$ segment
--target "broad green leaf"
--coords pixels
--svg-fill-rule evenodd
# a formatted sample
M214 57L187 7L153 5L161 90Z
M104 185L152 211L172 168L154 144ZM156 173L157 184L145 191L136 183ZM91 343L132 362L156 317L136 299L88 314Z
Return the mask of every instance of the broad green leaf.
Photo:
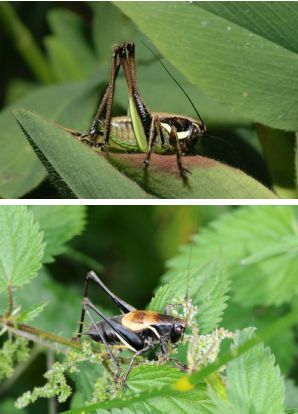
M211 159L198 156L183 156L184 165L191 171L191 175L188 175L185 184L179 174L175 155L163 155L153 154L150 161L150 165L147 171L143 171L144 154L114 154L110 156L112 162L126 175L135 181L149 193L160 198L173 198L202 199L217 198L215 199L234 198L250 199L257 198L277 198L272 192L261 184L241 171Z
M227 373L227 400L220 399L218 395L214 400L217 406L213 414L252 414L281 414L284 409L284 384L279 369L275 364L275 360L269 349L264 347L263 344L260 344L238 358L228 363L226 371ZM253 329L248 328L242 332L238 332L232 350L241 344L253 337Z
M152 8L152 3L143 3L140 8L138 2L116 2L117 6L130 17L149 38L165 57L205 93L239 113L243 114L253 120L275 128L297 131L298 127L297 111L298 107L296 98L298 89L297 71L298 67L298 58L297 53L283 47L279 43L255 33L255 23L241 25L243 19L237 19L237 10L244 7L240 2L233 5L233 14L238 23L235 23L225 17L225 13L220 14L220 4L217 13L208 11L197 2L186 3L178 2L156 2ZM276 15L272 17L273 4L269 14L270 24L279 26L281 21L286 21L293 9L297 15L297 4L293 4L292 9L279 6ZM267 2L259 6L258 13L266 15ZM287 30L292 32L291 38L297 37L293 26Z
M281 317L284 313L283 307L279 308L263 308L260 312L259 308L255 310L247 307L242 306L237 303L229 301L227 308L225 309L222 326L232 331L238 329L242 329L253 324L258 329L265 328ZM293 328L291 327L284 330L282 335L278 335L271 338L265 345L269 346L276 359L279 366L284 374L290 372L295 362L296 351L295 336Z
M37 220L41 229L44 233L45 249L45 253L43 259L43 263L48 263L53 261L54 257L64 252L67 248L66 243L75 236L81 234L85 226L86 220L86 210L85 206L52 206L31 206L35 219Z
M41 266L41 262L44 252L43 235L34 219L32 212L28 211L27 207L23 206L2 206L0 208L0 259L0 292L3 291L10 285L19 287L29 282L32 278L36 276L37 272Z
M283 198L296 198L297 196L295 177L295 151L296 145L295 138L295 134L269 128L259 124L257 127L258 137L262 146L263 152L274 186L275 191Z
M212 404L208 397L205 386L202 383L195 391L184 393L180 393L175 396L171 396L166 399L159 397L153 399L139 404L127 405L127 409L133 409L137 412L144 412L143 409L148 410L148 413L153 412L158 412L162 413L166 412L175 413L180 413L182 408L184 413L190 413L195 412L199 414L210 414L211 412ZM130 374L127 385L128 387L127 397L147 390L157 388L167 385L171 385L181 378L184 374L176 369L165 366L142 366L134 369Z
M15 116L22 127L31 143L35 146L38 154L41 158L52 175L52 179L58 188L68 192L78 198L145 198L146 194L134 183L122 175L111 166L105 159L86 146L79 142L68 133L48 122L34 113L20 109L14 111Z
M222 17L248 29L257 34L292 51L298 52L298 45L296 25L298 14L298 10L295 4L291 2L258 2L257 4L247 1L243 1L240 6L240 2L200 2L199 6Z
M38 159L19 127L12 113L12 107L8 107L0 113L0 197L5 198L15 198L20 197L36 187L46 177L46 171ZM84 82L64 85L45 87L39 89L17 102L14 102L14 107L22 107L32 110L36 110L48 118L58 122L70 128L86 130L90 121L90 116L96 104L96 94L94 94L94 84Z
M228 267L229 273L234 281L232 285L232 299L243 306L264 305L278 305L289 301L298 294L297 281L297 271L298 267L297 250L298 237L297 232L297 220L294 213L294 207L280 206L255 206L241 208L231 213L223 215L195 236L191 264L192 268L197 267L211 260L215 256L219 255ZM177 272L185 270L185 263L189 255L189 246L185 246L182 250L181 254L169 261L170 270L165 278L166 281Z
M159 288L156 294L150 304L150 308L160 312L164 310L167 304L182 303L187 295L192 300L192 304L198 308L196 318L201 334L208 333L215 329L221 321L223 312L226 307L230 283L225 272L220 264L215 260L200 268L192 268L191 272L185 271L178 274L167 284ZM185 262L185 268L188 268L188 262Z

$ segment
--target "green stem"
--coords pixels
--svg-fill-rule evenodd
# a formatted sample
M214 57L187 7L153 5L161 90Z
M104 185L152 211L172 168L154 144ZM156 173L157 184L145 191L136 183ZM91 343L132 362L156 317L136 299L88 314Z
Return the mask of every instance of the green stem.
M0 2L0 20L2 27L10 37L14 44L16 49L17 49L31 70L39 81L46 84L54 82L55 78L51 71L48 63L35 41L30 32L17 15L12 5L8 2Z
M38 329L25 324L20 324L15 327L13 323L6 318L0 315L0 325L8 326L6 327L11 330L15 330L21 333L22 332L27 333L36 337L43 340L52 342L60 344L69 347L73 349L81 350L81 346L80 343L75 342L49 332Z

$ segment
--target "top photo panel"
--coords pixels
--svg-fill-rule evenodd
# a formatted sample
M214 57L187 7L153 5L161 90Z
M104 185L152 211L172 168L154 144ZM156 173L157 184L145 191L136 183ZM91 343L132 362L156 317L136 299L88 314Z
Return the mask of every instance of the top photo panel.
M297 173L298 163L297 143L298 119L298 2L35 2L0 2L1 104L0 123L0 199L50 199L61 198L102 199L280 199L296 199L298 195Z

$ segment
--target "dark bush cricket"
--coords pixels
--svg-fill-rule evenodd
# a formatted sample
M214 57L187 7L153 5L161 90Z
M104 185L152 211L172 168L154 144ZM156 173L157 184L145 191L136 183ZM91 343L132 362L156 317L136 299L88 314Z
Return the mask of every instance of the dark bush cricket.
M184 365L174 358L168 358L167 347L168 343L176 343L181 339L186 329L187 321L178 317L171 316L169 313L170 307L177 305L167 305L164 315L155 311L139 310L136 309L118 297L110 291L93 271L87 274L85 281L84 292L79 330L76 338L78 339L83 335L87 335L97 342L103 343L110 357L114 361L116 368L115 381L119 380L120 365L112 350L110 345L120 345L131 350L134 354L129 364L128 369L121 380L124 384L133 365L135 357L143 354L159 345L164 358L177 364L183 370L187 369ZM122 315L120 315L108 318L101 313L92 303L88 298L88 287L90 279L98 284L111 298L118 307ZM87 332L82 332L86 312L92 322ZM93 317L91 311L98 315L103 320L96 322Z

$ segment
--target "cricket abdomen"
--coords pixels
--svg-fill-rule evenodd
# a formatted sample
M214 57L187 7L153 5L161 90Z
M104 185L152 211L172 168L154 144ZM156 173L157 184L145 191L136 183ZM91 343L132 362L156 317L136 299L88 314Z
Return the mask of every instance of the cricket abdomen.
M117 117L113 117L111 121L110 138L110 142L111 146L120 149L124 149L132 151L139 151L138 145L133 126L130 118L126 116L121 116Z

